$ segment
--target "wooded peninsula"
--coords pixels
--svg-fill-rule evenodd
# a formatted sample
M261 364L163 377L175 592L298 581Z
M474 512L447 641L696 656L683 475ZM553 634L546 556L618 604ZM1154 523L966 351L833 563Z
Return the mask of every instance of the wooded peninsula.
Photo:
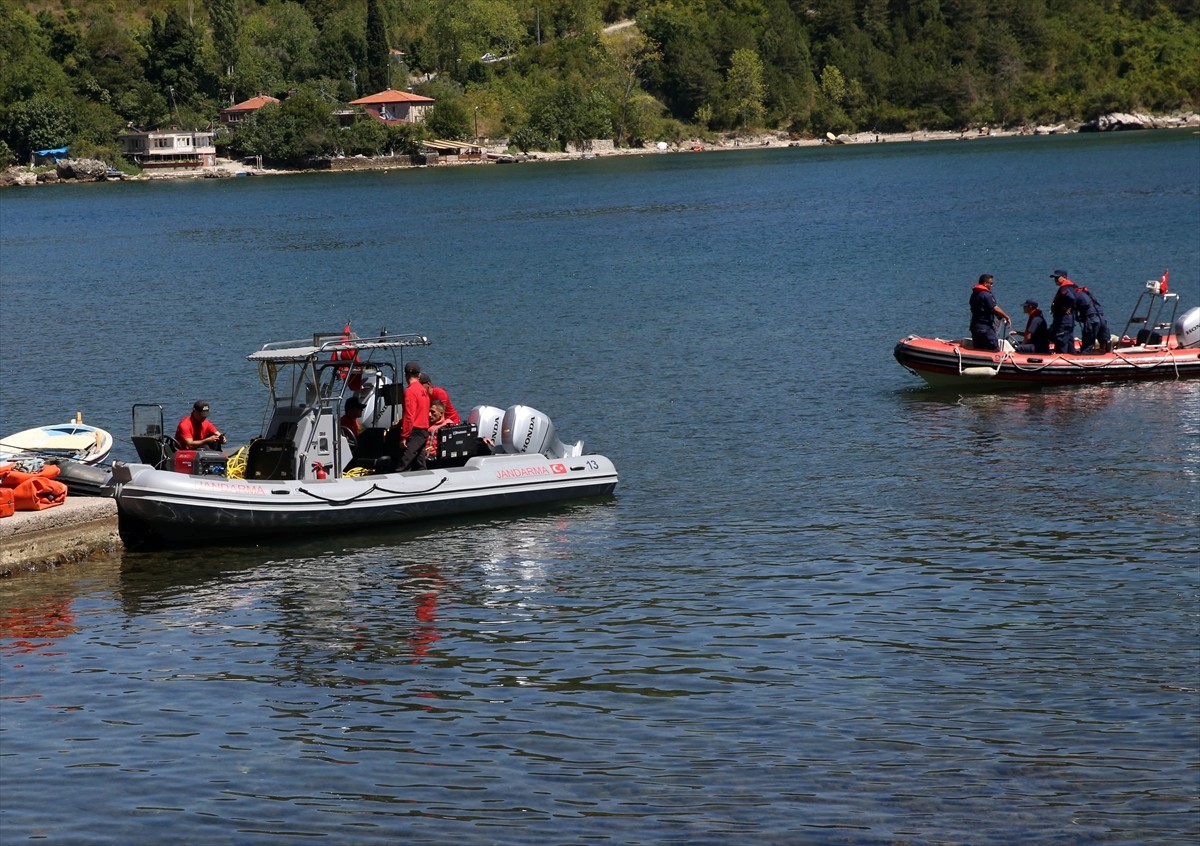
M0 0L0 166L27 161L35 151L69 146L71 156L96 159L126 169L120 137L131 130L211 128L221 154L293 165L321 156L414 153L429 139L507 138L513 149L555 151L591 139L610 139L617 147L710 138L719 133L784 132L798 139L867 131L886 133L1087 121L1114 112L1166 113L1200 108L1200 0L455 0L63 0L55 2ZM390 119L351 103L379 92L402 92L433 101L420 120ZM231 130L219 121L222 110L261 94L272 99Z

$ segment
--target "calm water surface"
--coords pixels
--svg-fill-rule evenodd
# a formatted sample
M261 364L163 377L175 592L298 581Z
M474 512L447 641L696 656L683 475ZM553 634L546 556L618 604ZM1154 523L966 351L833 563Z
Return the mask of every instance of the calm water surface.
M201 396L235 443L257 434L261 385L244 357L263 343L331 329L419 331L435 342L419 359L460 405L528 403L552 415L562 436L614 458L622 477L615 498L397 530L277 541L255 547L120 555L0 582L0 838L5 843L363 843L1194 844L1200 831L1200 383L1165 383L964 396L931 392L890 358L903 334L965 334L969 285L985 270L1010 314L1029 296L1049 302L1057 266L1096 291L1119 331L1146 281L1168 268L1186 307L1200 303L1200 142L1186 132L665 156L525 166L9 190L0 199L0 432L83 416L118 436L117 456L129 458L129 405L160 401L172 422Z

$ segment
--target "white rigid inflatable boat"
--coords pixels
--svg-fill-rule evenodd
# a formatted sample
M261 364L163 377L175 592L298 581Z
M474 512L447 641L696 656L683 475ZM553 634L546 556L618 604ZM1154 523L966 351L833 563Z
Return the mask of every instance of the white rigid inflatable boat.
M306 340L268 344L247 358L258 365L270 395L262 432L245 450L244 470L224 454L180 450L163 432L160 406L135 405L133 439L141 463L114 462L110 492L117 502L122 538L131 546L230 542L267 536L389 526L422 519L611 494L619 480L613 463L603 455L583 454L583 444L562 445L548 416L520 404L504 410L491 406L475 406L465 424L445 429L430 469L394 473L396 447L386 433L402 416L402 355L407 348L429 344L423 336L382 334L372 339L333 333ZM337 424L350 397L363 400L362 433L355 438Z

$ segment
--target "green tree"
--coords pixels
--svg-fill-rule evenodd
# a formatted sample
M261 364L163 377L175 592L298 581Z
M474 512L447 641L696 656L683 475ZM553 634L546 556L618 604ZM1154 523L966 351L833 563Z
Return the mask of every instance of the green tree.
M243 20L239 62L235 74L235 89L248 96L260 93L276 94L285 91L314 76L316 67L315 48L318 32L305 8L294 2L282 2L257 10Z
M618 144L628 144L632 135L638 135L642 127L645 114L642 110L644 102L639 104L640 78L649 63L661 60L661 55L641 32L625 30L603 39L607 64L612 73L614 90L611 96L615 103L613 110L614 141Z
M433 137L441 139L464 139L472 135L472 119L465 106L460 98L452 99L438 99L425 120L425 125Z
M241 15L238 6L238 0L209 0L209 15L212 32L213 46L224 67L224 74L227 79L231 79L238 63L240 48Z
M388 146L389 136L387 126L373 117L367 116L357 121L351 126L342 130L339 136L342 151L347 155L377 156L382 154Z
M352 6L330 13L318 33L315 50L315 72L317 76L343 81L347 88L343 100L351 100L371 92L354 87L355 78L361 80L365 89L367 81L366 43L363 17Z
M766 91L763 79L764 73L762 61L755 50L739 49L734 52L731 58L731 65L727 73L725 84L726 99L732 111L736 125L747 128L760 126L765 112L764 101Z
M367 0L366 25L366 47L367 83L372 93L388 89L390 49L387 37L387 25L381 0Z
M21 161L27 161L33 151L66 146L75 130L75 123L70 113L58 98L39 94L13 105L5 114L5 139Z
M541 96L531 112L531 124L536 133L546 138L556 140L561 150L566 150L569 144L574 144L580 149L588 140L611 137L612 127L608 103L599 91L585 87L577 81L568 81L560 84Z
M315 92L302 90L280 103L267 105L257 111L235 135L232 146L241 155L261 155L269 161L290 164L301 164L312 158L334 154L339 146L339 136L331 105Z
M153 15L146 44L147 60L146 76L171 98L188 101L197 95L200 86L196 69L199 64L199 39L194 29L173 6L165 16Z

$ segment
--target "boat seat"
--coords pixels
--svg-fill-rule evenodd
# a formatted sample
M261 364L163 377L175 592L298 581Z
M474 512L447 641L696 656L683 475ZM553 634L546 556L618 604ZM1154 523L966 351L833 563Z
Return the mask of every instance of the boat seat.
M380 428L366 428L359 434L353 451L356 458L377 458L385 453L386 449L385 441L386 429Z
M173 469L174 457L179 448L173 437L165 435L148 435L134 435L131 439L137 452L140 461L157 469Z
M345 469L360 468L371 470L389 470L392 463L386 439L387 430L382 428L366 428L357 437L356 443L353 449L353 459L347 464Z
M257 438L252 441L249 447L245 472L245 479L274 480L294 479L295 445L291 440Z

